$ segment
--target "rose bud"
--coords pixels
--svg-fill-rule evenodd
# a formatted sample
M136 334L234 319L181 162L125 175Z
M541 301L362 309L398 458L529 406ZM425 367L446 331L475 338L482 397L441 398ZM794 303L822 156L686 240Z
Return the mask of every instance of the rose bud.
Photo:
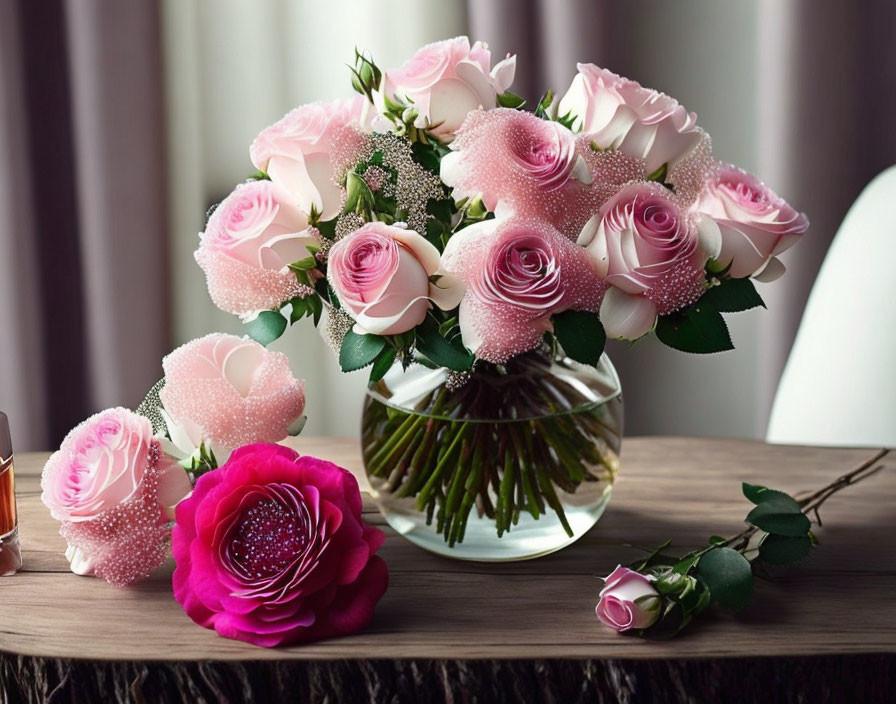
M386 73L382 95L377 97L381 108L385 113L385 99L411 104L417 113L414 119L415 127L428 130L431 134L444 141L450 141L468 113L479 108L496 108L497 96L505 92L513 81L516 58L512 55L497 64L490 71L491 55L485 43L477 42L471 46L468 38L463 36L430 44L421 48L403 65Z
M707 183L696 205L697 210L710 216L718 225L721 232L721 251L717 259L721 267L731 266L726 274L734 279L754 276L761 281L771 281L784 273L784 266L776 257L794 244L809 225L807 217L790 206L756 177L733 166L723 166L714 178Z
M582 132L601 149L612 148L644 160L646 173L651 174L667 163L670 167L691 152L702 139L702 132L696 125L696 114L687 112L675 99L591 64L578 64L578 72L569 89L559 103L558 111L560 115L570 114L574 117L573 130Z
M191 490L190 481L182 467L161 453L158 442L153 436L150 421L124 408L112 408L92 416L70 431L57 451L46 461L41 480L42 492L41 499L55 519L62 523L60 533L68 543L66 554L74 573L95 575L117 586L123 586L146 576L166 559L169 536L167 512Z
M240 185L217 207L209 219L205 232L200 234L200 246L194 256L206 275L209 292L215 304L223 310L239 315L250 315L259 311L278 308L286 301L304 292L287 265L309 256L308 245L320 245L320 238L315 230L309 229L307 216L296 207L286 191L269 181L262 180Z
M681 210L665 188L659 184L640 182L626 187L605 203L582 231L579 241L594 259L599 273L611 287L604 297L600 312L601 320L609 337L635 340L653 329L657 316L671 313L695 302L705 290L704 266L709 258L718 253L719 231L710 218L694 218Z
M649 578L637 572L622 566L618 566L605 580L606 585L599 594L600 599L595 609L598 619L607 626L620 633L631 629L642 629L650 627L658 620L661 602L658 592L653 587Z
M335 243L328 254L328 279L338 297L340 304L356 321L355 330L361 334L394 335L413 329L423 321L432 302L445 310L455 308L463 294L463 283L442 271L439 252L431 243L414 231L377 222L367 224Z

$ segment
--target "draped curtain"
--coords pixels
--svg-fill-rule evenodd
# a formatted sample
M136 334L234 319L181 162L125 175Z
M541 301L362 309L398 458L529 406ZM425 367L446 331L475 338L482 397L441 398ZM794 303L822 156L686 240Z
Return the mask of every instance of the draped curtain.
M672 351L651 340L609 349L623 379L629 433L760 436L811 284L848 205L873 175L896 160L896 48L896 8L884 0L848 3L831 0L467 0L446 1L256 0L0 0L0 407L9 413L17 449L49 447L86 414L110 405L133 406L161 373L160 358L175 345L212 330L241 332L239 322L213 308L192 255L206 210L252 171L247 148L256 133L298 103L350 95L346 67L356 46L369 49L382 67L396 66L421 44L462 33L487 41L495 54L518 53L517 92L534 101L545 88L564 91L579 61L593 61L679 98L713 136L716 156L753 171L809 216L813 226L800 244L783 256L789 273L771 286L759 285L769 309L729 316L736 351L700 358ZM355 435L365 375L342 375L329 351L309 325L300 325L275 344L289 354L295 373L307 379L310 433Z

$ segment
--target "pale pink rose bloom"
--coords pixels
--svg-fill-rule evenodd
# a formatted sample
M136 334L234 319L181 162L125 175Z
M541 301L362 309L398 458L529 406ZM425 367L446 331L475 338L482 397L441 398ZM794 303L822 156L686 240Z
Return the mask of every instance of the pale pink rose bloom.
M721 168L716 176L707 183L696 205L696 209L714 219L721 231L722 243L718 260L722 266L731 266L727 274L733 278L744 278L753 276L762 281L771 281L784 273L784 266L776 257L792 246L807 229L809 224L806 215L797 211L754 176L733 166L727 165Z
M336 163L333 157L336 152L344 153L354 143L359 151L366 143L364 132L369 131L369 104L364 96L359 95L349 100L310 103L294 109L280 120L262 131L250 146L250 157L255 167L266 172L274 182L283 188L302 212L310 215L313 208L323 222L335 218L341 210L344 195L343 188L334 180Z
M449 186L456 201L480 197L488 210L495 211L500 203L517 213L552 224L573 239L607 193L603 186L610 183L621 184L640 175L640 168L622 159L598 154L560 123L540 119L529 113L500 107L495 110L474 112L468 117L441 163L441 179Z
M643 87L638 83L591 64L578 64L578 72L567 92L559 103L558 112L561 116L569 114L574 117L573 129L581 132L603 149L614 148L644 160L646 173L652 174L666 162L671 166L691 152L701 140L702 132L696 125L696 113L690 113L674 99L662 93Z
M661 601L658 593L648 577L626 567L619 566L604 580L606 585L599 594L600 598L595 610L597 616L602 623L618 632L622 632L632 629L648 628L658 620Z
M626 187L605 203L582 231L579 240L596 264L600 276L611 286L603 300L600 312L602 322L609 337L635 340L654 328L657 316L674 312L696 301L705 290L704 266L707 260L717 254L720 245L718 229L710 218L693 217L679 208L667 188L655 183L641 182Z
M464 291L462 282L442 271L439 252L431 243L414 231L377 222L367 224L335 243L328 254L328 278L342 306L356 321L355 331L361 334L394 335L410 330L422 323L432 303L445 310L456 307Z
M549 224L524 218L511 218L486 220L461 230L450 239L443 256L443 266L467 282L467 291L460 304L459 322L464 345L479 358L494 363L501 363L538 345L544 332L552 330L551 315L570 309L597 312L605 286L586 252Z
M60 533L68 543L67 556L77 574L93 574L121 587L145 576L165 560L170 532L167 526L167 512L191 490L189 478L181 467L162 454L147 419L123 408L113 408L94 415L72 430L46 464L42 476L42 500L54 518L62 523Z
M471 46L468 38L464 36L425 45L399 68L386 71L383 91L390 100L409 105L419 110L414 126L424 129L443 141L450 141L468 113L479 108L491 109L497 106L497 96L507 91L514 78L516 57L509 56L491 68L491 54L486 44L478 41ZM383 96L378 96L380 107L384 108Z
M285 301L306 292L287 265L310 256L308 246L322 243L319 234L308 226L307 216L298 209L284 190L270 181L260 180L239 185L214 211L200 237L200 245L194 256L205 273L210 296L218 308L239 315L250 315L259 311L279 308Z
M220 333L214 333L185 344L166 356L163 361L165 383L159 394L164 409L177 432L212 446L219 464L223 463L234 448L254 442L278 442L288 435L290 427L302 416L305 404L304 383L293 376L286 355L270 350L253 340Z

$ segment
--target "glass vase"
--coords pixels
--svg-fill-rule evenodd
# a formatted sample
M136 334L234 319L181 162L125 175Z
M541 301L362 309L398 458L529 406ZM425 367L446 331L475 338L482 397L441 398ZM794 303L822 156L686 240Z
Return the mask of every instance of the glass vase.
M535 350L502 365L478 364L474 372L460 373L413 364L405 369L398 363L379 381L368 388L362 419L362 453L373 496L390 527L408 540L430 551L455 558L483 561L508 561L532 558L559 550L577 540L595 524L607 507L619 465L623 412L619 378L606 354L595 367Z

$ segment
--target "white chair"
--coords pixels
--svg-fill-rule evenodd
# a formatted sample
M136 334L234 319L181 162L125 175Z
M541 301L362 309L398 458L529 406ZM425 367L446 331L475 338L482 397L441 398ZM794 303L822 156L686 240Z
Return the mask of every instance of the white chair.
M896 204L896 165L881 173L865 188L847 214L831 246L814 285L775 397L766 440L773 443L891 447L896 446L896 226L893 215Z

